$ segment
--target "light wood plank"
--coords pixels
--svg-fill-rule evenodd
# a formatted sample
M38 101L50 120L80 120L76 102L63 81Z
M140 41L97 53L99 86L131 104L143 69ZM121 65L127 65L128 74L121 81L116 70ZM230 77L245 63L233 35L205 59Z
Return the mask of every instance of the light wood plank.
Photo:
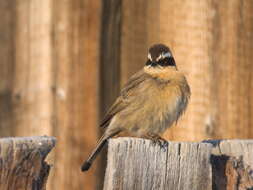
M195 188L198 189L211 189L211 167L209 159L210 157L212 144L203 143L188 143L170 142L167 148L161 148L158 144L154 145L151 141L137 138L118 138L109 141L108 162L104 186L104 190L119 189L144 189L142 190L153 189L157 190L164 189L184 189L186 190Z
M117 138L109 141L108 161L104 185L104 190L123 189L130 189L134 190L145 189L152 189L156 190L165 189L175 189L186 190L190 189L199 190L208 190L215 189L224 190L228 189L239 190L247 190L253 188L253 179L252 175L253 161L253 140L226 140L197 142L169 142L167 149L161 148L158 144L154 145L152 141L143 139L133 138Z

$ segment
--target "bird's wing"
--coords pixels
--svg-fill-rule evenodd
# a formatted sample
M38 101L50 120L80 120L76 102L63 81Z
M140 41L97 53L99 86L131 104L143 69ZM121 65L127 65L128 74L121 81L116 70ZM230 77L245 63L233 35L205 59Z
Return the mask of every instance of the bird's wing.
M132 76L126 84L121 91L120 95L116 100L112 106L110 108L106 114L104 118L101 122L100 126L103 127L107 127L114 116L115 115L119 112L126 108L129 103L129 96L134 96L134 91L133 89L135 88L143 82L144 82L147 77L147 74L142 70Z

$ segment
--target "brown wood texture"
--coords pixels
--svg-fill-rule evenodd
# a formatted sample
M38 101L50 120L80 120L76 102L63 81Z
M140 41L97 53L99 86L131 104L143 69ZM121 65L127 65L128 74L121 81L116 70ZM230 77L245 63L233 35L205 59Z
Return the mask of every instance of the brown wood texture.
M102 164L95 163L90 172L85 174L80 173L80 165L94 147L100 132L97 127L98 122L118 94L120 87L125 84L129 77L143 67L146 59L148 47L154 43L161 42L170 46L180 70L186 74L192 90L192 97L187 112L176 126L168 130L165 135L166 139L184 141L188 140L195 141L216 138L252 138L253 134L252 126L253 122L253 102L251 97L253 93L252 61L253 37L253 5L251 0L226 0L222 1L214 0L201 1L165 0L134 1L122 0L95 1L89 0L65 0L61 1L39 0L16 1L12 0L0 0L0 59L0 136L55 135L59 140L58 146L50 159L55 165L54 169L50 176L49 189L55 189L58 184L61 189L96 189L101 189L101 185L98 181L98 176L103 175Z
M95 189L99 184L97 179L100 172L95 165L89 173L83 174L80 170L81 163L95 145L98 137L97 125L99 101L98 94L98 79L99 67L101 2L88 0L62 1L39 0L17 1L12 0L8 1L0 0L1 25L0 30L0 59L0 136L55 135L59 141L59 145L49 157L50 162L55 166L49 177L48 189Z
M109 0L103 2L102 19L101 45L100 50L101 48L100 77L100 106L101 118L103 117L118 95L119 94L120 86L119 82L120 80L120 49L121 51L120 42L121 29L122 9L122 0Z
M46 190L46 184L50 169L50 165L45 162L45 159L47 155L55 145L55 138L51 137L42 137L38 137L16 138L1 138L0 141L0 190L29 190L33 189L40 190Z
M253 151L252 153L253 144L253 140L227 140L198 142L169 142L167 148L163 148L149 140L134 138L117 138L109 141L108 160L104 185L104 190L123 189L142 190L151 189L157 190L162 189L174 189L187 190L191 189L202 190L204 189L209 190L215 189L224 190L247 190L253 188L253 180L252 176L253 162Z
M207 141L208 143L212 143L213 145L211 161L212 165L213 181L213 189L230 190L248 190L253 188L253 178L252 174L253 168L253 140L219 140L217 141Z
M108 0L103 2L102 8L101 33L100 60L99 83L99 121L102 120L106 112L115 100L119 93L120 87L120 44L121 26L122 12L122 0ZM106 160L104 159L106 156L106 148L100 154L98 159L99 161L99 167L101 168L100 173L100 183L102 185L97 188L102 189L103 180L105 171Z
M37 1L0 1L1 17L1 36L0 41L1 67L0 104L1 102L0 110L1 120L0 124L1 136L22 135L20 136L51 134L51 116L52 112L51 105L51 77L50 72L52 66L50 52L51 54L50 38L51 34L50 27L51 20L50 17L51 1L47 0L43 1Z
M14 56L15 43L13 39L14 34L15 30L15 22L13 18L13 14L15 13L15 3L11 1L0 0L0 15L1 21L0 34L0 57L1 61L0 62L0 95L0 137L7 136L13 133L14 129L12 128L13 124L14 106L12 100L12 92L14 68L14 64L15 60L13 54Z
M192 91L192 96L189 108L185 117L178 125L179 127L171 130L168 136L178 140L200 140L204 138L249 138L253 136L251 128L252 120L252 102L250 97L252 96L252 76L251 71L253 67L251 63L252 55L253 39L252 35L253 31L253 7L250 1L238 1L189 1L182 3L182 1L161 1L160 21L161 31L161 41L172 45L179 68L185 72L188 78ZM166 23L171 23L169 28Z
M14 134L19 136L38 135L51 135L52 133L51 121L52 115L52 93L51 89L52 83L52 77L51 72L52 68L51 49L51 22L52 24L51 14L52 4L50 0L41 1L37 0L31 1L16 1L15 6L15 13L12 15L15 22L15 32L11 39L15 39L14 54L15 59L13 79L12 94L12 102L15 107L13 119L14 120L13 127L15 127Z
M195 0L191 1L163 0L158 2L152 3L152 1L123 1L121 57L121 84L124 84L130 76L143 66L146 56L147 49L151 42L161 42L170 46L175 57L179 69L185 73L190 84L192 92L191 100L187 112L176 126L168 130L165 137L171 140L199 140L211 138L251 138L253 134L251 127L252 123L253 103L251 97L253 93L253 84L252 77L253 63L251 65L253 44L253 3L249 0L218 1L214 0L203 1Z
M159 22L158 23L159 17L158 13L159 11L159 3L154 0L145 1L145 0L134 1L122 0L122 13L121 46L120 63L121 83L121 87L126 83L130 76L142 68L147 58L148 47L152 44L157 42L159 39Z
M213 44L215 36L213 29L214 25L213 22L215 11L211 1L184 1L161 1L160 22L160 31L161 29L160 39L163 43L170 44L173 50L174 55L179 69L185 73L191 88L192 93L190 103L188 108L186 114L177 126L168 131L167 136L169 139L184 140L201 140L206 138L213 137L215 114L215 105L211 96L213 91L212 87L218 85L214 79L213 81L213 67L216 67L216 63L213 60ZM170 27L167 26L169 23Z
M99 44L100 12L101 6L99 1L81 0L67 0L63 1L54 1L54 7L53 48L53 57L54 67L53 71L54 81L54 135L58 138L59 146L55 149L54 170L50 184L50 189L94 189L99 186L98 179L99 168L96 163L88 173L81 173L80 166L83 161L95 146L98 136L97 128L98 106L98 80L99 58Z

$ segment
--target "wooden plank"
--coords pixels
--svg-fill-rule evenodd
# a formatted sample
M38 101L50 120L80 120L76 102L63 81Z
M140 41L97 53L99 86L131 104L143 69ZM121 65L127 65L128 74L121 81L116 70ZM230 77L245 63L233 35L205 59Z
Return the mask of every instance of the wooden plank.
M189 106L183 119L178 122L177 127L174 127L167 131L166 137L171 140L177 140L182 141L189 140L198 141L203 139L214 138L220 139L229 138L253 138L252 130L253 102L252 100L253 88L252 76L253 64L251 64L253 57L252 51L253 47L253 5L251 0L240 0L234 1L226 0L222 1L214 0L199 1L199 0L186 1L170 0L160 0L160 41L172 47L179 69L185 73L191 87L192 94Z
M15 5L14 1L10 1L0 0L0 16L1 20L0 35L0 55L1 59L0 64L0 122L0 137L9 136L13 133L14 129L13 125L14 107L12 99L12 94L13 80L15 60L14 58L15 46L14 36L15 32L15 19L13 19L13 15L15 12Z
M29 190L33 189L40 190L46 190L46 183L48 175L49 175L50 167L45 161L47 155L55 145L56 139L52 137L38 137L16 138L1 138L0 141L0 190Z
M154 146L152 142L148 140L133 138L120 138L111 140L109 141L108 162L104 186L104 190L123 189L141 190L152 189L158 190L161 189L178 189L182 190L197 189L204 189L211 190L212 185L211 180L211 172L210 157L212 145L205 143L188 143L170 142L167 148L162 148L157 144Z
M225 0L227 1L217 1L213 4L216 7L214 20L215 28L214 30L215 38L213 49L214 49L213 59L214 67L214 74L213 76L215 84L213 90L215 100L214 104L216 108L216 114L214 120L213 130L215 133L215 138L221 139L225 138L253 138L253 132L252 128L253 120L253 111L252 113L253 103L252 97L253 93L252 74L253 66L252 62L253 56L252 52L253 44L253 5L250 0L242 1L244 0L234 1ZM234 17L233 20L229 18Z
M1 136L7 136L16 135L23 136L32 135L51 134L51 100L52 96L51 91L51 68L52 64L51 59L51 10L51 0L39 1L40 0L27 1L6 1L0 0L1 21L0 54L1 58L0 85L0 126Z
M102 25L103 31L101 35L101 51L100 74L100 92L101 96L100 101L101 117L103 117L106 112L115 100L119 94L120 86L119 82L120 80L120 49L121 51L120 42L121 27L122 9L122 4L121 0L109 0L103 2L102 21Z
M214 155L225 155L233 157L239 157L243 156L243 161L248 165L253 166L253 140L227 140L215 141L209 140L211 141L205 141L212 143L214 146L212 153Z
M14 53L15 61L12 78L13 82L12 89L12 104L14 107L13 122L12 128L14 128L14 135L22 136L33 135L52 135L52 77L51 73L52 69L52 59L51 55L52 51L51 40L51 25L52 21L51 14L52 5L51 0L39 1L41 0L33 0L31 1L15 1L15 14L12 15L12 18L15 22L15 32L13 37L15 40Z
M221 141L205 141L213 144L212 157L211 159L213 171L213 187L219 189L224 189L247 190L253 188L253 179L252 175L253 163L253 140L223 140Z
M98 136L98 124L97 122L99 113L98 110L99 106L98 102L99 64L100 25L101 1L83 0L57 0L53 2L53 48L52 54L53 64L53 68L52 72L53 78L53 93L54 97L53 104L53 132L59 142L59 146L55 149L54 166L54 171L51 176L52 177L48 186L51 189L83 189L84 187L88 189L94 189L99 185L96 174L100 172L98 164L95 164L91 171L84 174L80 171L81 164L95 146Z
M178 143L170 142L168 148L167 163L166 174L165 172L166 180L165 178L166 183L164 187L168 187L168 189L180 189L184 190L191 189L197 189L202 190L200 189L212 190L211 175L211 168L210 161L211 145L203 143L188 143L182 142ZM156 147L159 148L161 147Z
M159 1L151 0L148 1L144 0L132 1L126 0L122 0L122 16L121 39L120 67L120 74L121 79L120 83L122 87L126 83L130 76L134 74L144 66L147 59L148 48L154 43L158 43L159 37L159 24L158 20L159 14Z
M197 141L211 137L215 134L213 129L215 120L214 118L216 113L214 101L212 95L212 89L214 80L212 70L213 72L213 47L214 33L212 33L213 27L214 27L212 14L214 14L213 6L211 1L200 1L196 0L190 1L180 1L174 0L170 1L162 0L160 4L160 38L162 42L170 45L174 54L176 62L180 71L185 73L190 86L192 94L190 102L185 114L179 121L176 126L167 131L165 135L169 140L189 141Z
M177 189L184 190L192 189L201 190L205 189L209 190L213 189L226 190L247 190L253 187L252 169L253 167L253 140L232 140L206 141L197 143L189 142L169 142L168 147L163 148L149 140L134 138L118 138L109 140L108 160L104 185L104 190L123 189L131 189L136 190L143 189Z
M111 105L112 105L116 98L119 94L120 88L120 56L121 44L120 40L122 21L122 0L107 0L103 1L101 22L102 25L100 49L101 50L100 54L99 77L99 121L101 121ZM104 179L105 168L106 164L106 160L102 158L106 156L106 149L103 149L98 158L98 162L100 170L99 174L98 183L102 185L97 189L102 189L102 186Z

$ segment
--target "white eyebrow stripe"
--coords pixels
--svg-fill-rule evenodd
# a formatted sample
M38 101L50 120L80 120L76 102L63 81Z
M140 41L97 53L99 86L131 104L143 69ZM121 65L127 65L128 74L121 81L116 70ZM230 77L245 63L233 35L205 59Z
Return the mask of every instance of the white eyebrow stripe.
M166 52L168 53L163 54L163 57L172 57L172 56L170 52Z
M162 55L159 55L159 57L157 57L156 61L159 61L162 57Z
M150 53L148 54L148 58L151 62L152 60Z

